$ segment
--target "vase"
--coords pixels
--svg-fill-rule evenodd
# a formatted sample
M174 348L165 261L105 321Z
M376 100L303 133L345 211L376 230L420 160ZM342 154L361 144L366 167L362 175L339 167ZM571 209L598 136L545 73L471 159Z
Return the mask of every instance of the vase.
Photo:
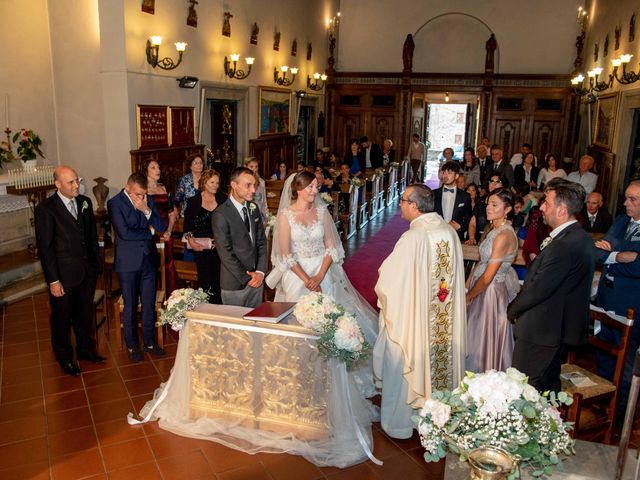
M22 161L23 169L26 170L32 170L36 168L37 166L37 159L32 159L30 160L24 160Z
M470 480L497 480L506 479L518 466L518 462L516 458L501 448L490 446L485 446L474 449L470 452L468 457L468 461L470 468Z
M108 179L102 177L98 177L93 180L97 183L92 190L98 206L96 213L100 215L106 213L105 202L109 192L109 187L104 184Z

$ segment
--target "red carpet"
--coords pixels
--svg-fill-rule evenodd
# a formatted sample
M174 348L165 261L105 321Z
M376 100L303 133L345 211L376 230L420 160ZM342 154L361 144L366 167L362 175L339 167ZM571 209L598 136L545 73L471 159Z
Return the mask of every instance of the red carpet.
M344 264L344 269L351 282L356 289L373 307L377 309L377 297L375 293L374 288L378 278L378 270L382 262L392 251L395 244L402 234L408 229L409 223L401 218L400 211L387 222L382 229L369 240Z

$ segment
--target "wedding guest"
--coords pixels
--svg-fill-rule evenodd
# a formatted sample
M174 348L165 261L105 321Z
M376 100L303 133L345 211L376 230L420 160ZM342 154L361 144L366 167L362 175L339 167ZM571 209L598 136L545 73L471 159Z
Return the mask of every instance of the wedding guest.
M154 341L155 319L156 281L158 257L154 236L156 232L162 233L166 228L166 224L160 215L151 197L147 196L147 177L139 173L130 175L123 190L108 201L108 209L115 234L115 257L114 268L119 277L124 303L123 322L123 332L128 351L129 360L140 363L144 358L143 353L140 349L138 334L137 310L140 303L144 352L157 356L165 356L165 351Z
M187 234L187 241L190 247L194 251L198 277L198 286L209 294L209 303L216 304L222 304L220 285L220 258L213 240L213 234L211 218L213 211L226 201L228 196L218 191L220 184L220 174L214 170L210 169L203 172L200 179L199 186L200 193L189 199L185 213L184 229ZM207 249L209 242L206 240L211 240L211 246Z
M287 177L287 166L285 162L279 162L277 171L271 176L272 181L273 180L285 180Z
M382 152L383 156L383 166L387 166L391 163L395 161L395 155L396 151L391 147L393 147L393 143L391 139L385 139L383 143L383 148Z
M456 230L461 241L465 239L470 219L472 215L470 197L465 191L456 187L456 181L459 174L460 162L450 161L442 164L442 178L443 186L433 191L435 210L448 223Z
M301 172L305 170L305 164L302 162L297 162L296 167L296 172Z
M584 230L590 233L606 233L609 229L612 223L612 217L609 213L603 206L603 198L601 194L597 192L592 192L587 197L582 214L582 222Z
M492 369L504 371L511 366L514 345L513 328L509 322L506 313L508 304L516 295L519 289L518 278L511 265L518 251L518 240L511 223L508 219L513 210L514 198L510 190L502 188L490 192L487 202L487 218L491 225L491 230L479 246L480 260L470 278L469 290L466 295L467 307L467 358L466 369L477 373Z
M523 202L523 208L522 210L525 215L528 215L530 211L534 206L538 205L538 199L536 195L531 191L530 185L526 183L516 184L516 186L514 189L516 194L522 198Z
M475 212L476 206L478 202L479 198L479 193L478 186L474 183L469 183L465 189L465 191L469 194L471 201L471 207L473 212Z
M382 150L378 144L374 143L365 135L359 139L360 145L359 162L362 169L371 168L381 168L383 165L383 157Z
M514 200L513 217L511 221L513 229L519 234L519 229L523 227L525 223L527 216L523 211L525 202L522 196L517 195Z
M356 177L364 177L364 165L361 164L360 159L360 143L355 138L350 141L349 150L345 156L344 161L349 167L349 173Z
M161 217L167 225L167 228L162 235L165 247L164 253L165 257L165 272L168 296L175 289L176 281L176 274L173 256L173 240L172 233L178 214L178 210L174 207L171 195L169 195L164 185L160 183L161 175L161 170L157 161L153 160L149 160L142 163L139 171L147 177L147 194L153 201Z
M325 154L323 150L319 148L315 152L315 158L313 164L314 167L319 166L323 168L324 168L325 164Z
M380 309L380 330L373 352L374 376L382 385L381 414L381 427L390 437L403 439L411 437L416 426L412 418L435 390L447 390L457 387L465 374L466 318L463 257L460 242L453 228L436 213L433 192L423 184L414 184L407 187L400 199L401 218L410 222L409 229L400 237L392 252L380 266L378 281L375 288ZM437 316L439 324L438 332L429 326ZM444 250L438 245L448 245Z
M538 177L538 183L537 185L538 189L543 189L546 184L553 178L566 178L567 175L564 169L559 167L559 164L555 155L549 152L545 157L544 167L540 171Z
M451 161L453 161L454 152L453 148L449 147L447 147L443 150L442 154L442 158L441 163L445 163Z
M202 156L198 154L194 154L189 157L189 164L190 172L183 176L178 181L174 197L174 205L180 208L180 216L184 216L184 212L186 208L186 201L200 191L197 188L204 166Z
M488 149L486 145L480 144L476 149L477 159L477 163L479 167L480 171L480 181L477 185L485 190L488 182L488 177L493 169L493 162L491 158L488 158Z
M533 206L527 218L526 230L527 232L522 245L524 261L527 269L540 252L540 247L545 238L547 238L551 230L549 226L544 223L544 219L539 207L537 206ZM544 195L540 200L540 204L544 203Z
M532 188L536 188L538 179L538 168L534 165L535 157L532 151L525 154L522 162L515 167L514 172L515 185L528 184Z
M481 175L480 166L477 164L473 148L468 148L464 149L463 160L461 167L461 174L464 175L465 183L465 187L472 183L476 185L481 184Z
M101 270L97 232L91 200L79 194L79 180L75 171L67 166L57 166L54 171L54 181L57 191L38 205L35 210L34 221L38 253L49 292L51 336L50 340L55 358L66 375L80 376L80 367L73 357L73 350L70 340L70 329L74 329L76 360L87 360L91 362L102 362L106 359L96 353L93 337L93 300L97 278Z
M339 197L339 202L338 209L339 213L343 212L348 211L349 207L349 193L343 191L342 186L345 185L349 185L353 177L350 173L348 163L343 162L340 168L340 173L335 179L332 186L332 190L340 192Z
M325 169L316 165L314 174L318 183L318 194L325 193L331 193L333 184L334 182L332 178L330 173Z
M511 157L510 162L511 165L515 172L516 166L522 164L525 157L528 154L532 151L532 146L528 143L523 143L521 147L520 152L516 153ZM538 162L536 157L534 156L533 164L537 166Z
M329 166L330 170L336 169L340 167L340 161L338 153L336 151L332 151L329 156Z
M243 163L244 166L253 172L256 182L256 189L254 195L253 200L259 207L264 225L268 222L268 216L269 212L268 208L266 192L266 185L264 180L260 177L259 170L259 163L256 157L246 157Z
M415 132L412 136L412 141L408 149L408 153L411 171L411 179L410 183L420 183L422 180L422 172L426 154L426 145L420 141L420 136Z
M498 175L507 181L508 185L502 185L508 188L514 185L514 174L512 166L508 162L503 159L503 148L499 145L493 145L491 148L491 155L493 162L492 169L488 175Z
M481 239L487 224L486 213L486 197L480 197L477 201L473 214L469 222L467 239L464 244L475 245ZM489 194L499 188L508 188L508 181L496 174L490 176L488 183L488 188Z
M593 167L595 162L593 157L589 155L583 155L580 160L578 170L568 174L567 180L581 184L585 189L586 193L588 194L594 191L596 187L598 176L590 171Z
M457 178L455 184L456 184L456 188L460 190L465 190L465 183L466 183L464 174L460 173Z

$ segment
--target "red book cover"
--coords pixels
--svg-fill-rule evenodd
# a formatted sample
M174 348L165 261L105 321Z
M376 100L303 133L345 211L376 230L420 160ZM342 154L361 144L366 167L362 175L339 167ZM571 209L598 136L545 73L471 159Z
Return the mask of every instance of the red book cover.
M265 302L242 317L247 320L268 322L273 323L277 323L293 311L296 303L288 302Z

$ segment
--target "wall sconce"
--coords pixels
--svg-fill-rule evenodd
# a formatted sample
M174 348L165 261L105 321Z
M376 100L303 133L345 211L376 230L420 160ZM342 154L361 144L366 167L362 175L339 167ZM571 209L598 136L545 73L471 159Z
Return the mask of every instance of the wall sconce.
M590 91L600 92L612 87L613 83L613 75L609 75L609 82L599 82L598 79L599 75L601 74L603 69L601 67L597 67L586 73L589 78L590 86Z
M630 84L635 82L640 79L640 69L638 73L634 72L627 72L626 69L627 64L629 63L633 55L629 54L623 54L617 59L612 60L613 70L613 75L616 80L621 84ZM620 65L622 65L623 71L622 76L618 78L617 70Z
M575 94L581 97L590 93L590 90L582 87L583 82L585 77L583 75L579 74L570 80L573 87L573 90Z
M282 72L282 77L280 77L278 69L274 67L274 82L279 85L284 86L290 86L294 81L299 68L293 67L289 68L288 66L284 65L279 68ZM286 77L289 70L293 76L290 79Z
M241 80L246 78L250 75L253 63L255 59L252 57L246 57L245 60L248 66L248 69L246 73L243 70L237 69L237 63L239 59L239 54L231 54L229 59L226 55L224 62L224 69L225 73L229 78ZM231 67L231 62L233 62L233 67Z
M182 61L184 51L186 50L187 42L176 42L175 46L179 56L177 62L174 62L171 58L167 57L159 60L159 48L162 42L162 36L153 36L147 40L146 49L147 62L154 68L159 67L165 70L171 70L176 68Z
M317 91L322 90L323 86L319 84L319 80L323 82L325 82L327 78L327 75L316 72L313 76L314 82L311 81L311 78L308 74L307 83L307 87L312 90Z

